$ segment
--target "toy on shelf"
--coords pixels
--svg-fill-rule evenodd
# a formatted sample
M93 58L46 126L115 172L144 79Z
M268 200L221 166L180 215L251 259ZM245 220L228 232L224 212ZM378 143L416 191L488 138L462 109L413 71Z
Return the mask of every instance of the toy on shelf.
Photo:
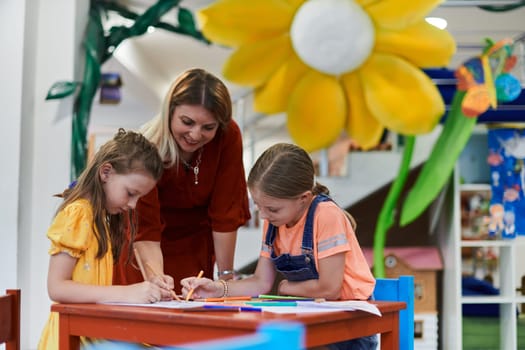
M484 239L489 239L489 228L495 224L491 222L492 218L489 211L489 206L491 198L491 192L489 187L481 187L477 189L462 190L460 195L461 211L461 235L463 240Z
M474 277L480 280L486 281L492 285L497 285L499 281L497 267L498 267L499 255L497 248L491 247L462 247L462 275L467 276Z

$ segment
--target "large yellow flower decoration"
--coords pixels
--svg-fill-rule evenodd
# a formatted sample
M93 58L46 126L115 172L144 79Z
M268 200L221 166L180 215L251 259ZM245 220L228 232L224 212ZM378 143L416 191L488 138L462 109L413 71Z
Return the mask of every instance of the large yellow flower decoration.
M385 128L407 135L415 135L431 131L444 113L444 104L437 88L420 68L445 66L455 50L455 43L450 34L427 23L423 17L442 1L431 0L219 0L198 12L203 34L213 42L236 48L225 64L223 74L230 81L255 88L254 104L257 111L269 114L286 112L288 129L295 142L309 151L317 150L331 145L344 130L365 149L376 146Z

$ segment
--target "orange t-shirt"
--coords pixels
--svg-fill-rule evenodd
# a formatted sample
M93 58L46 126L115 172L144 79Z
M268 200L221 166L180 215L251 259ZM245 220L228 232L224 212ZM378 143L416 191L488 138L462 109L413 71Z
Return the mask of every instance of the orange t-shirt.
M314 214L313 233L313 251L317 270L319 265L319 260L345 251L345 264L343 285L341 295L341 299L345 300L349 299L366 300L371 296L375 285L375 281L349 221L344 212L333 201L319 203ZM289 228L284 225L279 227L273 246L277 256L286 253L293 255L302 255L301 247L307 214L307 209L297 224ZM269 222L264 221L263 240L261 256L270 258L270 247L264 243Z

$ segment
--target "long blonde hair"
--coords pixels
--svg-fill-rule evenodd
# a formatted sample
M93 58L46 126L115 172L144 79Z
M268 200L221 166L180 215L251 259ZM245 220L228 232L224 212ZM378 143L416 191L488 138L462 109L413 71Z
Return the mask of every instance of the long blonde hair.
M76 184L63 192L64 201L58 208L57 213L73 202L81 198L87 199L91 203L93 210L94 230L98 244L97 258L102 258L108 251L108 240L111 240L112 252L115 262L119 257L121 249L126 239L124 227L129 224L132 242L136 231L135 210L129 210L126 217L122 214L111 215L106 212L105 207L106 198L101 177L98 172L103 165L109 163L118 174L126 174L140 172L148 174L156 181L161 177L163 170L162 161L155 145L147 140L144 136L136 132L119 129L114 138L101 146L99 150L79 177ZM109 233L106 229L105 221L108 223ZM132 246L130 243L130 251Z
M228 90L222 81L212 74L202 69L190 69L181 74L172 84L165 96L160 114L141 127L141 131L143 135L156 145L167 169L177 163L179 159L179 148L171 132L171 122L176 107L182 105L196 105L201 106L211 112L218 122L221 128L226 128L232 118L232 104L230 95Z

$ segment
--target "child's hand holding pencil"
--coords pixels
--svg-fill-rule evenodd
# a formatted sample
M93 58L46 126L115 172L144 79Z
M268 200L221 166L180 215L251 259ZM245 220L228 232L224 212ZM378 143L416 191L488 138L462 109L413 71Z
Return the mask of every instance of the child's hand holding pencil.
M199 273L198 276L185 278L181 281L182 293L186 300L195 299L209 298L214 297L219 297L223 296L223 290L222 283L207 278L203 278L201 273Z
M185 300L188 301L189 301L189 300L194 292L195 288L192 288L188 293ZM201 278L203 275L203 270L201 270L196 278L197 279Z

